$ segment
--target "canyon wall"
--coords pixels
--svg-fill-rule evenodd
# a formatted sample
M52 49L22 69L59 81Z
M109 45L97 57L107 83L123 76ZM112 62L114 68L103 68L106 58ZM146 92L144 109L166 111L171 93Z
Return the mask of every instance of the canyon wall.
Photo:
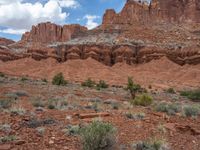
M103 17L103 24L93 30L87 30L87 28L77 25L66 25L62 26L47 22L48 23L41 23L36 26L33 26L30 32L26 32L22 37L21 41L15 43L8 47L0 47L0 60L6 61L29 57L39 61L40 60L49 58L53 58L61 62L73 59L86 59L90 57L106 65L111 66L119 62L124 62L128 64L140 64L149 62L149 61L163 57L167 57L174 62L181 65L188 64L200 64L200 30L196 30L194 34L189 30L183 28L179 25L191 23L198 25L200 22L200 0L154 0L149 4L132 0L128 0L121 12L117 13L112 9L107 10ZM126 34L139 36L128 37ZM167 26L161 26L160 23L165 23ZM138 29L137 32L131 29ZM136 41L135 37L139 37ZM179 42L181 46L177 46ZM9 50L11 49L15 51L14 52ZM168 25L172 22L171 26Z
M33 26L30 32L27 32L24 34L22 36L21 42L28 42L32 43L36 42L41 43L46 43L61 42L65 42L69 40L82 32L88 31L87 30L87 28L79 25L73 24L75 25L66 25L62 26L58 25L48 22L46 23L41 23L36 26Z
M127 2L124 7L120 13L116 13L113 9L110 9L106 11L103 17L102 28L107 28L114 24L114 28L121 28L118 26L122 25L143 24L154 24L163 22L170 23L176 23L180 24L189 23L200 23L200 0L154 0L149 4L142 2L135 2L135 0L127 0Z

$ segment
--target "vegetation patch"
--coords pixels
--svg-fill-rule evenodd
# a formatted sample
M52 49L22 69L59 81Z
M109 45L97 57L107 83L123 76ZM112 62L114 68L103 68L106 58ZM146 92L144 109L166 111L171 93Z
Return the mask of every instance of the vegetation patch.
M186 106L183 108L183 112L186 117L197 117L200 113L200 108L196 106Z
M67 135L73 135L74 136L79 134L80 130L80 126L78 125L69 125L64 129L64 133L65 131Z
M22 77L21 80L22 82L30 80L26 77Z
M103 89L110 87L109 86L104 80L100 80L98 84L95 86L97 86L97 90L98 89L104 88Z
M160 112L164 112L168 114L169 115L174 115L179 112L181 112L181 106L178 104L173 104L161 103L157 105L156 104L155 110L156 108L156 111Z
M50 99L48 102L48 109L56 109L60 110L61 109L65 109L68 104L68 102L66 100L62 99Z
M180 93L181 96L188 97L186 98L193 100L191 101L195 101L200 102L200 89L196 89L198 90L194 90L182 91Z
M80 84L85 87L90 87L90 88L95 86L96 85L95 81L91 80L91 78L88 78L88 79Z
M43 101L45 100L43 100L39 97L36 97L32 99L32 105L35 107L45 107L45 104L47 104Z
M59 73L53 77L52 84L54 85L63 86L67 85L68 82L64 79L64 77L62 73Z
M5 77L5 74L1 72L0 73L0 77Z
M41 79L42 82L48 83L48 80L45 78Z
M40 120L35 118L31 118L31 119L22 123L22 126L25 126L29 128L35 128L42 127L42 126L55 124L57 122L55 120L50 118L44 119L40 119Z
M17 140L17 136L13 135L7 135L9 136L4 136L0 137L0 143L4 143L11 142Z
M80 129L80 133L83 143L83 149L86 150L107 150L113 147L115 143L115 134L116 130L111 124L102 122L100 121L93 121L92 123L87 126Z
M11 131L11 125L9 124L0 124L0 131L8 133Z
M131 100L131 104L143 106L148 106L152 104L153 103L153 99L150 95L146 94L142 94L138 96L136 96L134 100Z
M11 108L9 111L11 114L12 115L14 116L17 115L21 116L25 114L26 112L26 110L24 108L20 107L13 107L15 108Z
M135 144L134 143L132 147L133 149L134 150L169 150L169 148L164 140L152 139L154 140L145 141L141 141Z
M177 92L172 88L168 88L166 91L166 92L171 94L175 94Z
M7 109L11 107L14 102L12 99L0 99L0 109Z
M39 135L43 136L46 130L47 129L43 127L40 127L36 128L36 130Z
M145 113L129 113L131 112L125 114L125 116L129 119L139 120L143 120L145 117Z
M131 93L132 99L135 99L136 93L140 91L141 90L141 86L138 84L136 84L134 83L132 78L130 77L128 77L128 81L126 89L127 90Z

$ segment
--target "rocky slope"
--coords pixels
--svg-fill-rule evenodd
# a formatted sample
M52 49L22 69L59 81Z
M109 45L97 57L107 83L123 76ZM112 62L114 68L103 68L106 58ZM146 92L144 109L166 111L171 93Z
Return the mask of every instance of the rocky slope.
M50 58L54 58L60 62L64 62L73 59L86 59L90 57L106 65L111 66L119 62L125 62L128 64L139 64L146 63L164 56L176 63L182 65L187 64L191 64L195 65L200 63L200 28L198 23L200 23L199 2L198 0L189 0L185 1L173 0L153 0L150 4L138 2L132 0L128 0L121 12L117 13L111 9L106 11L104 15L102 25L93 30L88 31L86 28L79 25L70 25L60 26L48 22L33 26L31 31L24 34L19 42L13 44L8 48L18 53L10 58L1 60L6 61L20 58L31 57L36 60L40 60Z
M0 38L0 45L3 46L8 46L10 44L16 43L14 41L4 38Z

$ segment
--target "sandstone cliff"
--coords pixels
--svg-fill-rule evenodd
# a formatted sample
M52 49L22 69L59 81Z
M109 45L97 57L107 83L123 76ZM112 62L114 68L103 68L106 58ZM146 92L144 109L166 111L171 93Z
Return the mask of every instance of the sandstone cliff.
M76 36L76 35L81 33L87 31L87 28L79 25L73 24L75 25L66 25L62 26L58 25L48 22L46 23L41 23L36 26L33 26L30 32L26 32L22 37L21 42L28 42L35 43L33 42L46 43L61 42L65 42Z
M121 12L117 13L112 9L107 10L103 17L103 22L101 26L93 30L87 30L86 28L79 25L67 25L61 26L50 23L41 23L37 26L33 26L31 31L24 34L19 42L8 48L13 49L19 53L15 53L9 54L3 50L0 59L5 61L27 57L30 57L39 60L50 58L54 58L60 62L64 62L73 59L86 59L90 57L106 65L111 66L119 62L124 62L128 64L140 64L147 63L153 60L165 57L176 63L181 65L188 64L193 64L195 65L200 63L200 30L199 26L200 20L200 11L199 0L154 0L149 4L133 0L128 0ZM193 26L188 26L189 24Z
M137 2L134 0L127 0L127 2L124 7L122 11L120 13L116 13L113 9L110 9L106 11L103 17L102 27L105 29L110 27L111 26L115 28L120 28L120 25L130 25L139 23L140 24L152 24L164 22L169 23L176 23L180 24L189 23L200 23L200 0L185 0L187 1L181 0L154 0L149 4L141 2Z
M11 44L16 43L12 40L4 38L0 38L0 45L3 46L7 46Z

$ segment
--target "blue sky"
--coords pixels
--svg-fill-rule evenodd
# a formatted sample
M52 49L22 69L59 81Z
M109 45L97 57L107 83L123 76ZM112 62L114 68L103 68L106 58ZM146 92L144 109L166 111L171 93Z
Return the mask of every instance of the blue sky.
M17 41L21 38L21 34L26 31L30 29L32 24L36 24L40 22L51 21L60 24L70 24L77 23L86 26L91 29L95 27L102 22L102 17L106 9L113 8L118 12L122 9L124 5L126 0L39 0L0 0L0 37L4 37L12 39Z

